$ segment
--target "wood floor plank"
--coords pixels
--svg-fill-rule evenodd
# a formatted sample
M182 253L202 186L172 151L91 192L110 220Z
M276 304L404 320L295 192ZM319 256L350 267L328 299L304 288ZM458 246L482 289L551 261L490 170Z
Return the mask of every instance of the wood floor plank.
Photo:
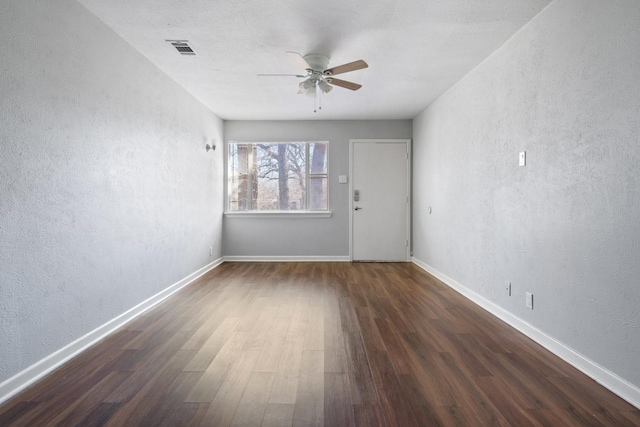
M620 415L621 413L626 419L630 421L632 426L633 425L640 426L640 410L629 410L629 408L620 411Z
M152 365L145 367L142 371L145 376L147 372L151 375L143 381L135 381L137 372L128 377L124 382L104 399L104 403L120 403L119 408L109 419L106 425L114 426L123 425L138 425L146 418L147 414L155 411L162 401L166 390L174 381L177 376L181 373L184 366L193 356L194 350L179 349L169 360L158 369ZM176 346L182 343L176 342Z
M306 297L297 297L295 302L294 309L290 326L290 331L306 331L309 319L309 314L310 298L305 296Z
M359 333L344 333L344 337L350 387L351 389L351 400L354 405L379 405L379 400L377 390L373 378L371 368L362 337Z
M17 425L20 423L23 425L28 425L28 416L35 413L38 403L34 401L27 401L22 400L16 401L13 405L5 406L0 413L0 425Z
M231 424L235 426L257 426L262 424L266 407L273 382L275 377L275 373L263 372L252 372L236 411Z
M166 427L184 426L191 427L201 426L202 420L210 404L198 403L180 403L172 405L171 409L165 412L164 416L161 417L154 414L154 417L147 420L143 425Z
M304 339L305 333L301 331L288 331L277 367L274 381L269 398L269 403L292 404L296 404L297 391L300 377L300 373L304 344Z
M585 415L587 414L600 422L604 425L631 426L632 424L627 422L627 418L609 405L605 405L601 400L594 398L590 392L585 392L582 385L566 377L549 377L548 380L556 387L569 397L574 397L571 401L576 402L575 396L580 396L580 403L571 405L571 407L579 407ZM593 419L589 418L590 422Z
M545 427L540 422L536 420L533 413L527 410L528 408L514 404L513 397L502 385L496 378L487 376L473 378L474 383L478 385L483 394L489 399L496 408L509 423L524 427L530 426Z
M293 425L296 426L324 426L324 351L303 351L300 367L300 375L295 403Z
M259 351L251 350L242 350L236 362L231 367L227 376L219 388L213 401L208 409L201 422L207 425L222 426L230 425L234 417L252 373L254 367L259 355Z
M509 421L496 407L494 403L473 380L461 367L459 362L448 353L440 353L437 361L441 371L449 378L454 387L459 400L461 402L460 406L465 408L481 425L510 425Z
M348 366L347 357L345 349L345 345L343 328L339 316L329 314L324 317L324 325L323 329L324 341L324 353L325 357L324 366L325 372L338 373L344 373L348 372Z
M290 426L299 425L354 426L639 426L640 410L623 400L411 263L255 263L224 263L0 406L0 426L31 426L103 425L204 426L237 425Z
M276 372L281 355L284 347L284 343L287 336L291 319L290 317L284 317L280 316L275 319L269 332L254 370L258 372Z
M398 378L403 395L411 407L420 425L437 426L442 425L442 421L438 417L432 402L428 401L423 394L419 383L413 374L409 374L407 375L399 375Z
M368 351L371 362L373 376L378 392L380 403L386 422L392 426L418 426L419 424L411 407L402 392L402 388L394 371L389 358L387 354L376 350Z
M438 362L439 353L430 351L423 343L419 341L419 337L415 334L405 334L405 341L410 349L410 356L415 367L413 372L422 373L422 375L416 375L416 379L426 400L432 405L436 407L455 407L460 403L458 393L450 378L442 371Z
M449 427L483 426L482 423L474 417L474 415L469 408L454 406L450 406L448 407L436 407L435 410L438 417L442 422L444 426ZM508 426L501 424L495 423L489 425L496 426Z
M388 425L384 418L382 408L378 405L354 405L354 417L355 425L364 427L367 426L383 427Z
M325 368L324 381L324 417L325 425L334 426L355 426L353 406L350 397L351 394L350 389L349 378L346 373L327 373Z
M257 297L258 291L254 289L247 295L245 299L241 301L230 315L234 317L238 317L240 320L235 330L243 332L252 332L261 317L263 312L267 307L267 301L271 300L268 298L261 298Z
M362 307L355 304L351 299L347 298L339 298L339 310L341 323L343 328L345 332L360 332L360 327L357 318L355 307Z
M97 426L95 427L102 426L107 425L107 424L115 413L119 410L121 404L113 403L99 403L85 416L86 417L75 425L82 426L86 425ZM74 425L72 424L66 424L66 421L63 421L62 425Z
M405 347L405 345L402 339L402 333L398 330L390 319L385 319L377 318L374 321L385 347L387 353L395 371L398 375L411 373L410 361L410 357Z
M249 333L243 349L246 350L262 350L266 343L268 335L275 321L277 313L280 308L276 305L264 307ZM267 305L271 299L261 298L261 299ZM236 330L240 330L237 327Z
M75 375L60 376L68 371L64 369L56 371L47 379L43 382L49 386L45 391L40 384L26 390L33 393L33 399L29 402L40 404L33 405L27 413L22 414L21 418L17 421L17 425L44 425L60 415L60 408L72 410L81 403L88 390L94 387L102 388L106 381L112 384L108 378L114 376L112 371L105 367L92 369L79 369L79 372L86 372L88 376L79 378ZM57 383L62 384L60 388L51 387L52 379L58 379ZM122 376L127 377L131 373L126 373ZM115 381L116 386L121 383ZM65 390L64 394L59 390Z
M294 404L276 404L268 403L265 410L262 423L262 427L284 427L293 425L294 409Z
M220 387L224 381L232 365L237 361L241 354L247 334L244 332L234 332L219 352L206 370L202 374L200 379L185 400L187 402L198 403L196 402L209 403L213 401Z
M324 351L325 346L324 341L324 310L323 305L313 305L309 307L307 327L305 333L303 349L307 351ZM320 301L320 304L322 304L322 299L317 299Z
M89 417L86 413L91 413L95 408L102 405L105 398L113 392L117 387L128 379L131 374L130 372L123 372L113 371L97 384L93 387L80 399L62 408L58 408L58 412L56 416L48 419L52 424L71 425L81 424ZM121 405L117 404L105 403L106 406L102 407L102 410L110 409L100 416L103 424L118 410ZM38 423L37 419L31 422ZM108 412L109 416L105 416Z
M140 409L138 412L143 416L143 424L148 425L188 425L196 420L200 420L208 408L209 403L184 403L186 396L200 378L201 372L181 372L176 375L174 380L163 392L159 392L159 397L156 399L155 404L149 404L147 410ZM135 418L130 418L128 422L132 422Z
M473 381L477 384L484 390L487 382L495 387L499 387L501 393L508 395L511 405L524 409L528 409L532 410L550 408L549 404L538 398L536 391L530 384L520 384L517 379L512 377L508 372L505 376L513 379L515 383L506 382L500 378L506 373L499 368L495 371L501 373L497 376L479 376L473 377ZM498 380L498 383L493 383ZM482 382L486 379L485 383Z
M455 334L447 336L447 338L455 348L456 350L448 353L457 359L462 369L470 375L473 376L492 376L492 374L485 364L484 360L480 357L480 353L476 347L474 347L474 341L469 334Z
M210 336L199 348L193 359L184 368L185 371L205 371L218 354L221 349L231 336L240 319L233 317L228 317L221 322L220 324ZM182 347L187 349L192 348L192 344L187 344Z
M367 307L368 303L363 291L363 286L359 283L352 283L348 285L349 297L354 307Z
M182 370L184 366L185 361L193 357L193 350L180 350L180 346L188 337L188 333L180 332L172 337L176 339L167 342L166 345L160 346L158 350L148 355L145 360L146 364L140 364L127 379L123 382L105 398L105 402L112 403L126 402L136 395L147 385L157 377L159 373L166 371ZM171 364L177 359L176 365Z

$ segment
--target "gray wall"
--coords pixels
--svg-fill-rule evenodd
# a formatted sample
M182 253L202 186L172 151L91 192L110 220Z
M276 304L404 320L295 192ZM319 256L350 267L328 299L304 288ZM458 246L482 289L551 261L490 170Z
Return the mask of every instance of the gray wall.
M74 0L39 1L11 0L0 3L0 232L0 383L20 371L206 265L221 256L223 176L221 151L206 153L204 148L207 137L222 140L222 122ZM209 256L209 246L214 246L214 256Z
M414 253L415 257L637 386L640 386L640 309L640 56L640 1L556 0L512 39L414 119ZM525 291L534 293L534 311L525 308ZM527 166L518 168L518 151L527 151ZM513 297L507 297L503 285L510 280L513 285Z
M229 218L224 219L223 252L225 256L246 256L273 257L277 256L344 257L349 255L349 206L348 184L338 184L338 176L349 174L349 139L383 138L394 139L410 139L412 134L412 125L410 120L391 120L389 121L225 121L225 141L242 141L246 142L269 141L326 140L330 141L329 156L329 202L332 217L323 219Z

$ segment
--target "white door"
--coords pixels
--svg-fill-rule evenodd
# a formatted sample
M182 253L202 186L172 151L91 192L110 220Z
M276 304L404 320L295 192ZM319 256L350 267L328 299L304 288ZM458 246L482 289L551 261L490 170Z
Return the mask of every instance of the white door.
M353 261L409 261L409 140L351 140L350 154L351 158L351 252Z

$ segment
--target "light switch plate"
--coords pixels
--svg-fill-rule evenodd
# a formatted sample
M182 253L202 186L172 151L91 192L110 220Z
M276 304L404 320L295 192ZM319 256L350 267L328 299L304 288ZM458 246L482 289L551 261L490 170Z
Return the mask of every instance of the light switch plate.
M519 153L519 166L525 166L526 164L526 151L523 151Z
M348 182L348 178L347 175L339 175L339 183L342 184L346 184Z

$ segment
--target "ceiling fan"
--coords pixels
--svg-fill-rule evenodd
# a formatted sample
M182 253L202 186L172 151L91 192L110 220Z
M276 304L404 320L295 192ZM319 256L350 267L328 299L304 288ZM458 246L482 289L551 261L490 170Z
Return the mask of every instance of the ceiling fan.
M328 56L317 54L310 54L303 56L297 52L288 51L288 53L295 55L298 59L301 65L305 68L306 74L258 74L258 76L291 76L304 79L299 85L299 94L305 94L308 96L316 98L319 105L320 101L320 95L331 91L334 85L354 91L360 89L362 85L333 77L335 75L367 68L368 64L363 60L359 60L333 67L328 68L329 60ZM321 110L321 105L317 108Z

